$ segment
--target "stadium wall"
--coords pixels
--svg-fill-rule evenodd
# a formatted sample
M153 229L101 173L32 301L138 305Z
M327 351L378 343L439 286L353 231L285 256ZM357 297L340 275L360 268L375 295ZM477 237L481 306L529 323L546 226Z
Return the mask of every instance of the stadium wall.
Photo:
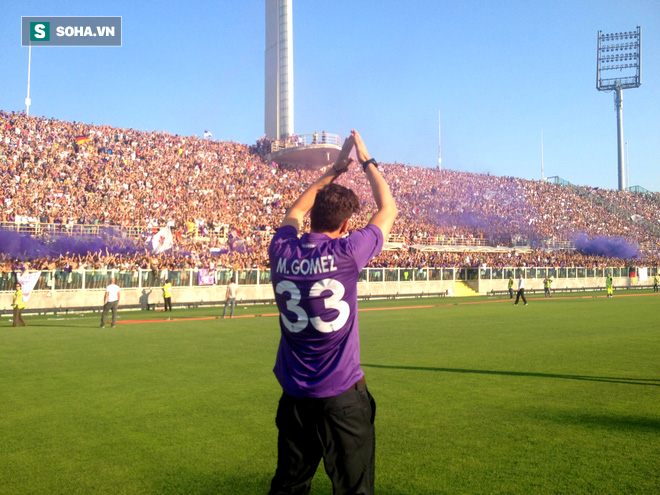
M27 305L25 312L51 311L62 312L100 309L103 303L105 289L88 289L80 290L34 291ZM457 294L456 281L448 281L394 282L358 282L358 296L362 298L409 297L419 297ZM212 286L174 287L172 296L173 306L221 305L225 299L226 285ZM161 308L163 303L162 290L158 287L150 288L124 288L121 292L120 308L148 309ZM274 294L271 284L239 286L238 302L243 304L266 303L274 301ZM585 290L604 289L604 278L599 277L575 279L556 279L551 290ZM489 293L506 291L508 280L473 280L468 284L482 296ZM646 287L650 282L633 282L627 277L617 277L613 279L615 288ZM11 314L13 292L5 291L0 294L0 307L3 314ZM526 279L526 291L543 292L543 281Z
M551 287L551 291L559 290L562 291L569 290L573 291L601 289L605 291L605 280L602 276L592 278L566 279L554 279ZM508 280L476 280L477 290L480 294L486 294L501 291L508 291ZM637 286L641 287L648 286L649 282L631 282L631 279L627 277L613 277L613 284L615 288L629 287L633 287ZM525 288L526 292L544 292L543 279L530 280L532 279L525 279ZM517 280L514 280L514 291L517 291Z

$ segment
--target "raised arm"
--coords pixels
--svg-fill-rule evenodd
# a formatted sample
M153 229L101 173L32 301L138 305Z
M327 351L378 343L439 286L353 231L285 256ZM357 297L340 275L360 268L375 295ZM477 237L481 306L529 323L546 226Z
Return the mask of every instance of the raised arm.
M354 129L351 134L355 141L356 151L357 157L369 181L378 211L370 220L369 224L377 226L382 232L384 241L387 242L388 237L398 212L396 205L388 185L378 170L376 162L371 158L361 137Z
M332 182L340 175L345 172L354 160L348 156L354 144L354 138L351 136L346 139L337 159L333 166L327 169L325 173L310 186L294 203L287 212L280 226L293 225L299 233L302 228L304 216L312 207L318 191L326 185Z

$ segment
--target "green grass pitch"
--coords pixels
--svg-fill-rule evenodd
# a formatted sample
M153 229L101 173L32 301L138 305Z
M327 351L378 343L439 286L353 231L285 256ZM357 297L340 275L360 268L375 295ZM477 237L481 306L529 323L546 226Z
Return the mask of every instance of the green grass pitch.
M459 494L587 494L660 493L660 326L657 321L660 296L637 291L631 296L529 298L529 306L513 306L508 299L415 299L361 302L361 354L368 385L377 402L377 493L394 495ZM266 494L276 464L275 412L281 391L272 373L279 332L273 306L237 307L237 319L216 319L222 308L175 310L169 322L161 312L121 312L118 327L98 329L100 315L25 316L28 328L12 328L6 315L0 318L0 494ZM312 494L333 493L321 464L313 483Z

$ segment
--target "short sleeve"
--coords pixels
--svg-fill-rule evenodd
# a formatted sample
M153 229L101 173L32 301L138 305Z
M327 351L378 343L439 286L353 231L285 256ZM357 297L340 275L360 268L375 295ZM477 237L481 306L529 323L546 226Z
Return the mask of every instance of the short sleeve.
M372 225L368 225L363 229L357 230L349 235L347 239L352 251L353 258L358 269L360 270L370 262L376 255L380 253L383 247L383 236L382 231L376 226Z

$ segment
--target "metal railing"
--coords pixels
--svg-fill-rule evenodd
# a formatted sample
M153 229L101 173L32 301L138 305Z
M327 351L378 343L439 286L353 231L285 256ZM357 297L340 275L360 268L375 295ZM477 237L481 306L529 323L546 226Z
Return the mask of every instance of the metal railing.
M168 277L174 287L195 287L227 285L234 276L238 284L256 286L271 284L271 270L257 268L244 270L220 269L212 270L204 269L164 270L157 272L153 270L123 270L106 268L98 270L56 270L42 271L33 290L40 291L68 291L104 289L110 282L112 276L122 288L144 289L162 287ZM516 280L522 272L525 279L543 279L547 277L557 279L603 278L609 274L615 277L629 277L631 271L637 275L640 271L635 268L611 267L594 268L574 267L555 267L521 268L514 267L496 268L487 267L471 268L439 267L424 267L422 268L366 268L361 271L358 281L370 283L397 282L495 280L505 280L511 276ZM0 276L0 291L14 291L16 280L13 272L2 272ZM648 278L660 274L660 267L648 267L647 272Z
M0 222L0 229L38 237L55 235L76 236L100 236L109 230L115 230L132 239L140 239L158 232L161 227L129 226L98 224L80 224L42 223L37 221L28 223ZM468 247L488 247L497 244L491 240L477 237L459 236L423 236L410 244ZM188 239L197 240L213 240L223 244L227 242L229 226L223 225L211 231L205 237L196 230L183 236ZM571 250L575 249L574 241L553 239L542 242L542 247L549 249L560 249ZM648 242L640 244L642 252L658 252L658 242ZM407 238L401 234L390 234L387 242L398 243L407 243ZM253 231L260 235L264 241L268 242L275 231ZM525 240L516 244L520 246L529 246Z
M491 244L489 240L477 237L459 236L454 237L450 236L431 236L429 237L422 237L417 241L412 242L412 244L448 246L470 246L477 247L490 246Z
M270 143L270 153L285 149L305 146L322 145L329 145L338 147L342 147L342 139L340 135L322 132L322 133L295 135L286 140L275 140Z
M132 225L126 226L99 224L42 223L37 221L28 223L0 222L0 229L37 237L62 235L67 236L93 236L98 237L112 230L116 231L129 238L138 239L157 233L163 226L153 227ZM225 243L228 235L229 225L223 225L211 231L206 235L201 235L197 228L183 235L186 239L203 240L213 239Z
M525 279L537 280L546 278L559 279L604 278L608 275L615 277L628 277L631 269L637 274L637 269L614 267L593 268L575 267L555 267L521 268L516 267L494 268L487 267L473 268L425 268L370 268L362 270L359 281L365 282L400 282L443 281L494 280L504 280L511 277L517 280L521 272ZM651 266L646 273L650 277L660 273L660 268Z
M107 268L96 270L65 270L61 269L42 271L33 290L56 291L67 291L105 289L113 276L121 288L130 288L137 289L161 287L168 278L174 287L195 287L219 285L227 285L233 276L237 276L237 283L244 285L253 285L270 284L270 270L249 269L238 272L230 269L209 270L205 269L164 270L156 271L149 269L124 270ZM0 291L7 291L14 290L16 279L14 274L10 272L0 273Z
M119 231L129 237L136 238L140 237L143 232L151 230L157 232L159 228L151 228L140 226L126 226L99 224L44 223L37 221L32 222L0 222L0 229L16 232L20 234L25 234L37 236L46 235L87 236L98 236L109 229Z

